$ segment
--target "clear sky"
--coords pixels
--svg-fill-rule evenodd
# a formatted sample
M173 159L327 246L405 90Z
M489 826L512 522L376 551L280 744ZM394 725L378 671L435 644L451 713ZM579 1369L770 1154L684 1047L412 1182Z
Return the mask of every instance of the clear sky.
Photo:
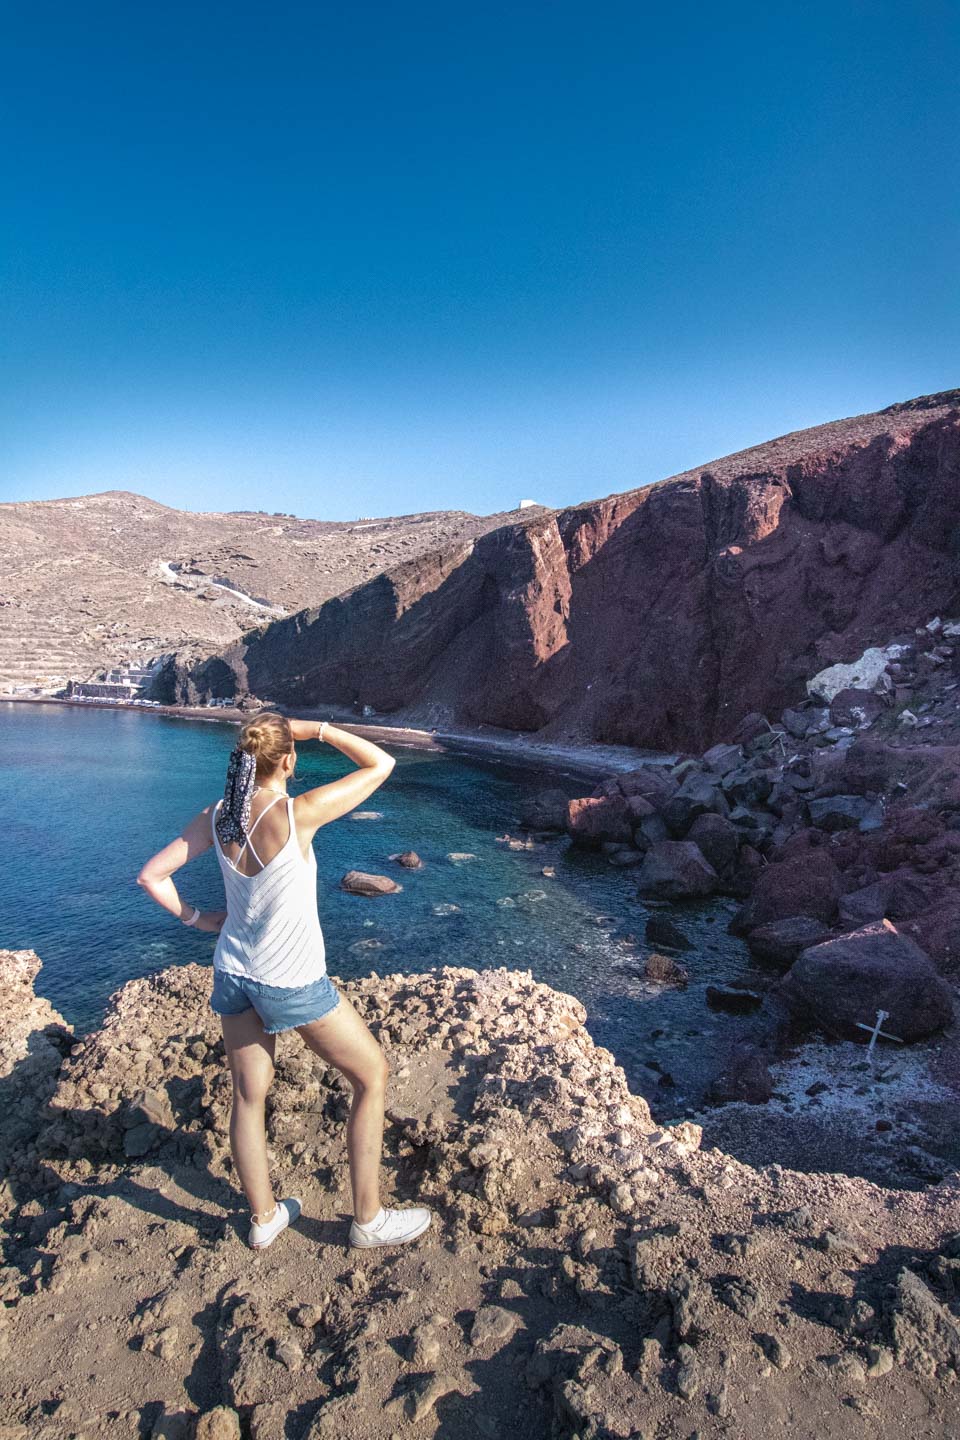
M190 509L257 508L339 519L449 507L489 513L527 497L561 505L631 487L791 430L960 383L960 9L954 0L792 0L744 4L544 3L264 3L167 0L164 4L32 2L4 7L0 83L0 499L46 498L123 487Z

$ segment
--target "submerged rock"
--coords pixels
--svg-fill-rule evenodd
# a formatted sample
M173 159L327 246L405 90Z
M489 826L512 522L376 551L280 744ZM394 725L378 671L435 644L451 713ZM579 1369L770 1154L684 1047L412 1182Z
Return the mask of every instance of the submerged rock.
M348 871L343 876L340 883L342 889L354 894L371 897L400 892L403 887L397 882L386 876L372 873L356 871Z

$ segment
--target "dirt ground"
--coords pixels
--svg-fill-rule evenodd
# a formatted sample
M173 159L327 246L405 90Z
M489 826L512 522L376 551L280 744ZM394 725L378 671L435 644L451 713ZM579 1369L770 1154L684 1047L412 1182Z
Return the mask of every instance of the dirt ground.
M362 1253L347 1249L348 1187L343 1140L344 1084L293 1037L282 1037L268 1120L278 1191L302 1199L303 1217L260 1256L244 1245L246 1222L225 1137L230 1096L216 1020L207 1006L211 972L194 965L129 983L114 999L102 1029L76 1044L41 1000L3 1044L2 1113L47 1088L34 1134L20 1132L4 1152L3 1368L0 1437L249 1436L253 1440L383 1437L647 1437L898 1437L955 1435L960 1326L955 1318L960 1270L960 1188L955 1175L924 1191L886 1190L861 1179L748 1166L701 1146L698 1127L657 1128L610 1055L590 1041L581 1004L511 971L372 977L344 987L380 1037L391 1059L385 1175L388 1199L431 1206L434 1225L410 1248ZM24 1013L37 960L28 951L2 955L3 1014Z

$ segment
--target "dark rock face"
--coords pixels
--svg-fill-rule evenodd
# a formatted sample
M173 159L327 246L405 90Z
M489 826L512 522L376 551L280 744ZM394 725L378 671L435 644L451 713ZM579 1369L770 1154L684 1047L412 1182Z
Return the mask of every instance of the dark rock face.
M908 629L945 608L956 589L955 518L960 502L960 395L949 393L794 434L654 485L501 527L465 545L419 556L344 594L256 631L189 671L172 664L160 689L167 697L192 702L223 689L225 670L239 693L252 690L289 706L367 702L382 712L442 704L452 720L665 749L703 747L736 736L743 717L795 707L805 699L805 680L818 666L856 658L877 635Z
M887 920L819 944L803 952L781 984L781 992L796 1012L829 1034L864 1040L866 1032L857 1028L859 1023L873 1024L878 1008L889 1012L883 1028L904 1041L916 1040L946 1027L953 1018L952 991L937 973L930 959L913 940L900 932Z

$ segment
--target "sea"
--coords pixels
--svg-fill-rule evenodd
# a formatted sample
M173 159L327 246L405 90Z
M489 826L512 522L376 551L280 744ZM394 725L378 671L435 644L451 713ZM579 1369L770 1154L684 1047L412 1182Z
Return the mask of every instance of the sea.
M584 1002L593 1039L613 1053L662 1121L690 1112L749 1021L708 1009L707 983L750 983L754 975L746 946L726 932L733 904L724 900L659 909L681 927L694 947L679 958L691 977L686 990L664 989L641 978L645 925L652 908L636 898L636 871L614 868L603 855L572 846L565 836L551 837L531 850L510 848L507 837L522 838L518 820L524 798L546 786L563 788L569 796L589 794L595 781L570 774L435 751L390 747L397 763L388 781L357 809L378 818L342 818L318 831L314 843L318 864L318 902L330 974L345 980L370 974L415 973L450 966L516 968ZM0 702L0 832L5 883L0 891L0 948L36 950L43 963L36 986L81 1034L101 1023L110 996L131 979L177 964L211 965L216 936L187 929L149 899L135 878L144 861L175 837L197 812L220 796L235 726L119 709ZM221 876L211 848L174 876L182 896L204 908L224 908ZM330 746L301 745L291 794L332 780L350 771L351 763ZM403 885L402 892L372 899L342 891L340 878L350 869L389 874ZM424 862L420 870L402 870L388 856L412 848Z

